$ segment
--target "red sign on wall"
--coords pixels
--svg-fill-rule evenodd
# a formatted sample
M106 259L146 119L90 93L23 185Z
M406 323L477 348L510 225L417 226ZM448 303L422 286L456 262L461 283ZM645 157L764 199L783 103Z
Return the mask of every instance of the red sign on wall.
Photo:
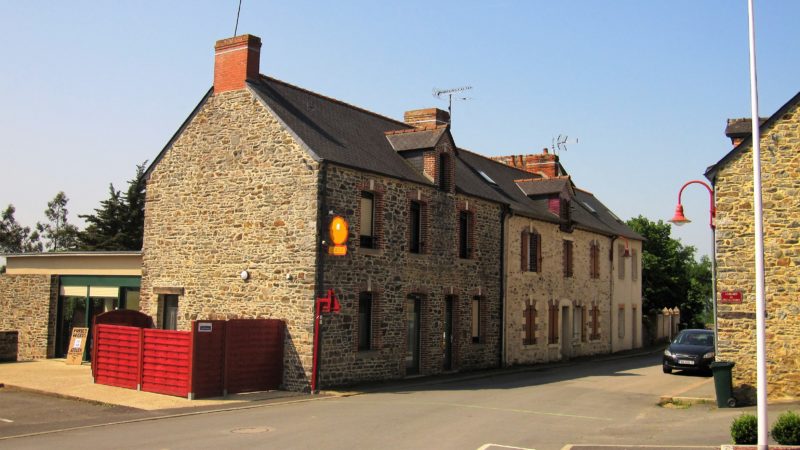
M741 304L743 299L743 295L741 291L722 291L721 294L720 303L727 304Z

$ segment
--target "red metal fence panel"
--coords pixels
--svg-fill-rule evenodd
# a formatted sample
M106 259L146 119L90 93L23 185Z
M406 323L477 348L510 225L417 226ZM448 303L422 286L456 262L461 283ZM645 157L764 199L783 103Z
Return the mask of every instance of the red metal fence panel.
M281 320L271 319L247 320L228 320L226 334L226 373L225 377L227 393L234 393L260 391L278 388L282 382L283 366L283 333L284 325Z
M132 327L112 325L97 325L95 329L95 341L93 349L93 374L96 383L135 389L139 386L140 344L141 329Z
M143 357L141 390L145 391L180 396L188 396L190 389L191 359L191 332L151 329L144 329L143 334Z

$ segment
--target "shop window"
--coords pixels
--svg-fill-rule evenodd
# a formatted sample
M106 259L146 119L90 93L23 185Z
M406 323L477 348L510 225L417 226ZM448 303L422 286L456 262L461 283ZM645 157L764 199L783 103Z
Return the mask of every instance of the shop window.
M358 350L363 351L372 350L372 308L373 304L372 299L372 294L369 292L363 292L359 295L358 318Z

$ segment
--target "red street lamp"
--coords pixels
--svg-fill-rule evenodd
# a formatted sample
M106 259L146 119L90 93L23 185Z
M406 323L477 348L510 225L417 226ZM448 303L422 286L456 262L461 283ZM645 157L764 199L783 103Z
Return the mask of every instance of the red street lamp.
M673 223L677 226L681 226L692 221L685 217L683 207L681 203L681 197L684 189L691 184L699 184L705 187L708 191L710 195L710 219L709 226L714 231L715 227L716 210L714 202L714 193L712 188L705 182L698 180L693 180L684 184L680 190L678 196L678 201L673 218L668 221Z
M718 338L717 334L718 330L717 313L716 273L715 275L716 266L715 262L716 258L715 245L715 228L716 212L714 192L711 186L704 182L699 180L693 180L684 184L681 188L678 195L678 201L673 218L668 221L679 227L692 221L685 217L683 207L681 203L681 197L684 189L691 184L699 184L705 187L709 193L710 199L710 216L709 225L711 229L712 243L711 270L712 282L712 304L714 323L714 344L715 356L718 351Z

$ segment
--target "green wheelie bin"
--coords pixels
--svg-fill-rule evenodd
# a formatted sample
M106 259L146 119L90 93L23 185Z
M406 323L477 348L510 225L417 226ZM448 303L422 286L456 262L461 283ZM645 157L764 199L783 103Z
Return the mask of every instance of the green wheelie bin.
M733 395L732 380L732 369L735 364L734 362L716 361L711 364L714 380L716 396L716 403L719 408L736 407L736 399Z

